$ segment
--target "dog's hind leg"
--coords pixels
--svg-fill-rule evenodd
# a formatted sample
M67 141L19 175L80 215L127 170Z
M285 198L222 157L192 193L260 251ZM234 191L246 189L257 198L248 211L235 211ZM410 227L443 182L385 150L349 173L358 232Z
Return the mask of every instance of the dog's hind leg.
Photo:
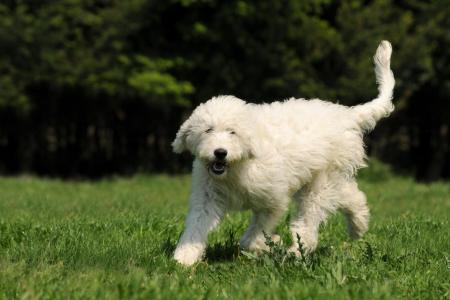
M291 224L291 231L293 239L293 244L289 250L293 252L297 255L300 255L300 251L298 241L299 236L303 251L307 254L315 250L318 240L319 227L322 222L326 221L328 215L336 210L336 197L337 199L336 187L333 180L330 180L329 175L326 171L317 175L311 184L303 188L303 190L297 193L295 197L298 202L298 213Z
M356 182L352 181L342 186L339 202L339 205L346 217L348 226L349 235L353 238L360 238L367 231L368 227L370 213L367 205L366 198L365 194L359 190Z

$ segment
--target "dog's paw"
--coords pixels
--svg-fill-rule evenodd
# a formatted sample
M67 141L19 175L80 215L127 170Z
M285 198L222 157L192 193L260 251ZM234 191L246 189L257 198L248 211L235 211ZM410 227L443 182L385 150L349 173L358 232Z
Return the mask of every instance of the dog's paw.
M302 255L298 247L298 245L292 245L292 246L288 248L288 252L291 253L295 254L295 256L299 257L303 256Z
M179 263L185 266L191 266L197 262L201 259L203 255L203 251L197 247L190 245L184 245L176 248L174 255L174 259Z
M270 250L269 246L264 243L266 242L260 241L255 241L251 243L246 247L243 249L247 249L246 250L257 254L261 254L264 251L268 251Z
M294 243L288 248L288 252L295 254L298 257L307 256L311 254L315 250L316 246L316 244L310 245L302 243L302 250L300 250L298 243Z
M281 237L277 234L273 234L271 237L272 241L277 244L282 244L282 242Z
M263 250L267 250L269 249L267 245L265 244L265 240L261 238L252 238L254 239L243 237L240 242L240 248L241 248L248 251L258 253L262 252Z
M266 242L265 238L262 236L257 238L251 239L245 238L241 239L240 244L241 248L258 254L264 251L269 251L270 249ZM282 243L281 238L278 234L274 234L270 237L274 243L280 244Z

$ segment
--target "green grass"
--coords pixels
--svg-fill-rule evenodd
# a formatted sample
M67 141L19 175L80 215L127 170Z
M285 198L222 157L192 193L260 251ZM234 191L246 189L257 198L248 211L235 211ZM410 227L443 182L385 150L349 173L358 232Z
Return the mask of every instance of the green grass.
M275 246L270 253L257 258L240 253L236 245L248 222L249 213L232 214L210 237L206 260L192 268L180 267L170 257L183 226L190 186L190 176L140 176L112 179L95 182L68 182L24 177L0 179L0 299L67 299L71 298L182 299L214 298L245 299L313 299L450 299L450 183L419 184L408 178L393 177L382 167L374 166L371 171L365 172L360 180L360 186L367 193L372 215L370 230L362 240L352 241L347 237L343 218L337 214L322 228L319 248L311 258L305 261L284 256L283 249ZM289 240L287 216L278 229L287 244Z

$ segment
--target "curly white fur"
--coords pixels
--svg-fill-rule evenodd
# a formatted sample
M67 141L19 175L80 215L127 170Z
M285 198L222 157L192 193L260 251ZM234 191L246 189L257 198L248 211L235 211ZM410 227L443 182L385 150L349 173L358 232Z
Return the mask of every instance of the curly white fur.
M369 213L365 196L358 188L354 175L358 169L365 166L365 154L363 140L363 132L373 129L378 120L390 114L393 109L392 98L395 81L390 67L391 47L390 42L382 41L374 57L376 78L379 85L379 96L367 104L349 107L319 100L291 99L286 101L260 105L250 104L232 96L222 96L216 97L197 107L190 117L181 127L173 143L173 150L178 153L187 150L194 154L192 191L189 202L190 208L183 233L173 256L180 264L191 265L201 259L205 249L208 233L218 225L228 210L251 209L254 213L250 226L241 240L241 247L254 251L260 251L266 248L263 232L271 233L286 210L292 198L297 202L299 209L291 225L294 242L300 235L302 245L308 254L317 246L319 225L324 222L329 214L340 208L347 216L350 234L354 237L361 237L368 228ZM226 157L218 155L217 149L226 150ZM298 254L295 241L291 249Z

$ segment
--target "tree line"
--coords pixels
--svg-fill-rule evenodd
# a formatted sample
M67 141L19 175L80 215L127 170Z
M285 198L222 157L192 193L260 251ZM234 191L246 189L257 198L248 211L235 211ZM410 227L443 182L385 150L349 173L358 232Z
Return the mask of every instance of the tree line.
M186 156L179 158L171 154L170 144L180 123L196 105L218 94L232 94L248 101L258 103L295 97L328 99L348 105L354 105L373 99L377 93L371 58L380 40L389 39L394 47L392 67L396 76L395 102L396 110L392 117L382 122L367 140L370 154L392 165L400 172L414 173L418 179L431 180L450 177L449 143L450 103L449 59L450 39L450 7L448 1L384 0L363 1L311 0L224 1L212 0L125 0L5 0L0 3L0 173L7 174L26 172L54 176L100 176L108 174L130 174L136 172L175 172L188 169L190 157Z

